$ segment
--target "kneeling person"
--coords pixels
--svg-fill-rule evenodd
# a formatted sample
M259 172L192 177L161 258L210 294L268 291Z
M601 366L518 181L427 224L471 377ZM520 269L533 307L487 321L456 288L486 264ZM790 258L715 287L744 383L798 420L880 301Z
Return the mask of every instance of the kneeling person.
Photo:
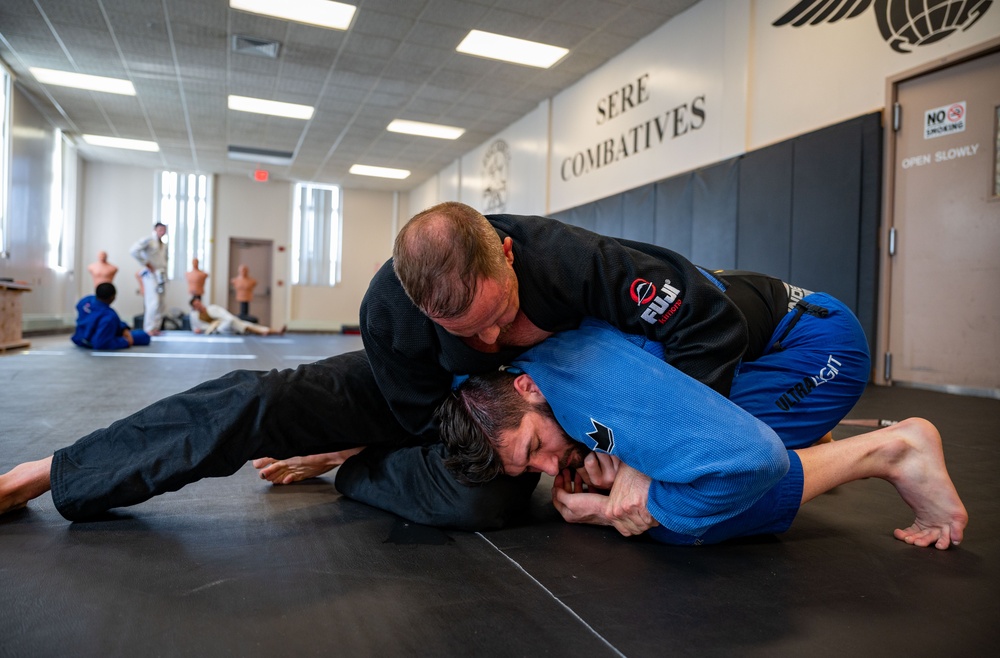
M442 435L455 456L451 464L467 481L487 481L497 475L539 471L555 476L553 503L567 521L613 525L626 535L647 531L656 540L676 544L711 543L746 535L781 532L789 527L800 505L835 486L861 478L878 477L891 482L917 516L910 527L894 531L897 538L912 544L944 549L961 541L968 516L945 468L940 436L929 422L917 419L846 440L791 451L778 433L744 409L665 363L655 352L656 343L636 344L636 340L600 322L585 321L580 329L559 334L527 352L506 372L470 378L441 409ZM584 485L610 489L609 496L582 490ZM741 399L735 383L732 398Z

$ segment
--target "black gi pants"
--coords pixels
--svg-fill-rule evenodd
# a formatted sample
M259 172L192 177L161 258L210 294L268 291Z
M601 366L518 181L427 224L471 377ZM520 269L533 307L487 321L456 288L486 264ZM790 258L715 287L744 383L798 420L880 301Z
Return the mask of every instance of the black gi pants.
M341 465L334 482L338 490L348 497L394 513L416 523L472 530L500 527L525 507L538 480L537 475L498 479L484 486L471 487L459 484L443 465L444 445L425 445L399 425L378 389L364 351L356 351L284 371L236 371L157 402L56 452L51 467L52 495L58 511L72 522L91 519L110 509L137 504L206 477L221 477L233 474L249 460L265 456L279 459L365 446L365 450Z

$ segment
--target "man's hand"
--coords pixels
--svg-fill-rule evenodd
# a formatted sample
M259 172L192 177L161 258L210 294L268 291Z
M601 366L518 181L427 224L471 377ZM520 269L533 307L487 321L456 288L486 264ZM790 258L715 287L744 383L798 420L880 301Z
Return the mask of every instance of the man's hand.
M584 483L592 489L600 489L608 492L612 487L621 462L617 457L601 452L591 452L585 458L583 467L576 470L582 477Z
M134 340L130 330L128 329L123 329L122 336L127 342L130 347L134 345Z
M651 478L623 463L619 467L609 498L609 517L618 531L625 536L637 535L642 533L658 524L647 511L648 494Z
M610 461L600 459L595 452L595 463L589 464L585 461L585 466L574 474L567 470L555 477L552 493L553 504L567 522L614 526L622 535L629 536L640 534L659 524L651 516L646 508L649 486L651 479L614 458ZM613 469L614 475L610 495L595 493L586 484L583 473L593 480L607 485L606 475ZM599 488L602 484L593 484Z

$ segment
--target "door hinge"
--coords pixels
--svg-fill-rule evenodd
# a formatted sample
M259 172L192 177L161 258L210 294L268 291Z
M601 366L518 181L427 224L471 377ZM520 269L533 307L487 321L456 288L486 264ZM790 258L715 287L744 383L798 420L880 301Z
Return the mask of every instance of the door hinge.
M895 227L891 227L889 230L888 247L888 255L893 257L896 253L897 237L897 232Z
M892 121L893 131L899 131L901 126L901 104L897 102L893 104L893 116Z
M892 357L891 353L887 352L884 355L884 380L891 380L892 376Z

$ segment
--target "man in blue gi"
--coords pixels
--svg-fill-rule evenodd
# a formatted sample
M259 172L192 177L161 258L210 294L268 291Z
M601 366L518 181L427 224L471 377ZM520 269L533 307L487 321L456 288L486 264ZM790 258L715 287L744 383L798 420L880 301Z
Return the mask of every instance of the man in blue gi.
M556 477L552 501L567 521L613 525L624 535L644 533L667 544L703 544L754 534L782 532L789 527L800 505L833 487L860 478L877 477L890 481L915 513L914 523L893 533L907 543L944 549L961 541L968 516L946 470L939 434L929 422L917 418L859 437L802 448L803 423L779 423L773 428L755 416L774 398L755 378L735 378L729 400L663 361L663 345L588 318L575 330L560 333L521 355L512 366L494 374L473 376L463 383L441 410L442 436L454 455L449 465L468 482L485 482L500 474L543 472ZM867 369L867 357L854 359L849 352L831 360L829 371L810 380L813 386L822 387L826 378L857 377ZM778 351L773 361L795 366ZM788 333L784 340L808 331L803 327Z
M79 301L76 307L77 311L76 329L71 339L78 346L99 350L112 350L128 348L134 345L142 346L149 345L150 337L142 330L131 331L127 324L123 322L111 307L116 295L116 289L112 283L101 283L96 287L95 294L85 297Z

